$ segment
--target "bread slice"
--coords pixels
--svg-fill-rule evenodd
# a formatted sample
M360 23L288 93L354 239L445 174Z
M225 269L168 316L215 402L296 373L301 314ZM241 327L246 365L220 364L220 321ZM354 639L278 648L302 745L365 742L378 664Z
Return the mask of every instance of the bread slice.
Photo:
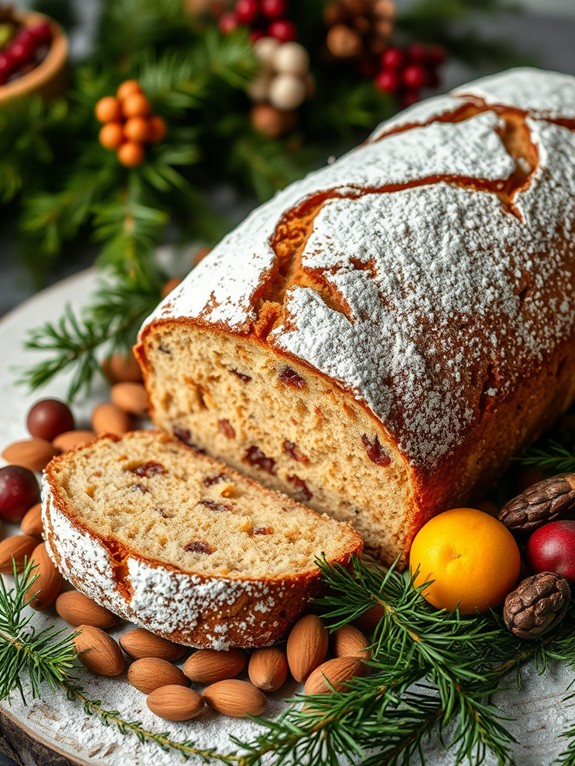
M43 518L48 551L61 572L76 588L115 613L168 639L193 646L218 648L263 646L277 641L321 587L320 572L314 561L324 554L328 562L346 564L352 554L362 552L362 539L351 527L318 514L283 495L267 490L221 463L158 432L138 431L119 437L108 435L53 459L44 473Z

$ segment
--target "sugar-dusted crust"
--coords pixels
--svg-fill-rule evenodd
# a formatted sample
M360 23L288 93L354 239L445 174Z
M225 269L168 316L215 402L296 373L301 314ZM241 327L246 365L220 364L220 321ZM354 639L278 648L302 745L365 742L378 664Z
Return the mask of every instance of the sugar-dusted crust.
M291 576L261 579L205 576L145 557L113 537L105 537L85 522L64 495L58 475L58 467L79 451L91 449L93 443L56 457L48 466L44 474L42 494L42 514L46 546L50 556L65 578L81 592L125 619L173 641L191 646L224 649L234 646L245 647L266 646L278 641L308 604L321 590L320 571L316 568ZM351 534L349 549L333 562L347 565L352 554L361 552L362 544L359 535ZM190 458L209 464L212 472L224 470L233 477L234 473L226 466L190 450ZM278 511L293 501L277 496ZM118 441L118 437L107 435L98 440ZM261 486L258 491L270 497L272 493Z
M349 404L363 407L395 465L403 460L410 485L394 534L394 543L380 554L387 561L406 551L416 530L433 514L463 500L502 470L513 453L548 425L575 397L575 77L530 69L518 69L463 86L450 94L415 106L375 130L369 140L334 163L291 186L255 212L212 252L144 323L136 351L142 364L156 422L166 428L172 385L159 377L158 339L171 327L194 343L200 327L220 337L237 336L246 346L265 347L271 354L332 382L340 392L342 413ZM214 434L203 430L196 441L218 455ZM374 481L385 495L386 472L373 465ZM379 531L372 538L362 529L367 546L377 550ZM343 454L361 450L359 443L346 443ZM358 510L365 518L369 509L365 502ZM190 371L190 378L201 378L200 369ZM247 422L239 415L238 430Z

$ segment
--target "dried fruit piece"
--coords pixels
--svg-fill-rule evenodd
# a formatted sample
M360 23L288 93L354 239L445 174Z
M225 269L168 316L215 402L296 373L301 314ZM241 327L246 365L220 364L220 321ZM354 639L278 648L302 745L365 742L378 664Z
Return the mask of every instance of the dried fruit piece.
M307 381L293 369L286 366L279 372L278 378L284 385L298 389L303 389L307 387Z
M311 672L324 661L327 654L329 640L328 633L323 620L316 615L308 614L298 620L293 627L288 637L287 644L287 658L290 671L295 680L299 682L304 681Z
M540 481L530 486L517 496L504 505L497 518L512 532L521 535L528 535L543 525L556 520L567 518L575 514L575 474L567 474Z
M131 472L140 477L150 478L156 475L160 475L166 472L164 467L161 463L154 461L148 461L147 463L141 464L129 469Z
M221 714L234 717L244 717L248 715L261 715L267 707L267 699L264 693L248 682L235 679L229 679L212 684L204 689L203 696L209 706Z
M287 475L287 481L293 486L296 491L296 499L300 501L305 503L312 499L313 493L309 489L305 481L296 475Z
M380 466L385 467L391 463L391 459L380 443L377 434L372 442L370 441L366 434L362 434L362 441L367 452L369 459L374 463Z
M298 462L309 464L309 458L302 453L297 444L288 440L284 440L282 447L284 452Z
M276 471L275 466L275 460L265 455L259 447L254 445L247 448L244 454L244 461L256 466L271 475L275 475Z
M202 713L205 707L204 698L194 690L180 685L170 684L156 689L147 696L146 705L156 715L166 720L176 722L189 720L196 717Z
M571 599L571 590L567 581L559 575L549 572L541 572L525 579L505 599L503 615L506 626L516 636L526 639L534 639L550 631L562 621L569 607Z
M197 683L208 684L219 681L233 678L244 670L248 662L247 654L239 649L231 649L227 651L219 651L212 649L198 649L184 662L183 671L188 678Z
M184 548L187 552L196 553L200 553L209 555L213 553L214 549L205 541L198 540L190 542Z
M218 427L221 433L229 439L235 439L236 435L235 429L234 429L229 420L225 419L219 419L218 422Z

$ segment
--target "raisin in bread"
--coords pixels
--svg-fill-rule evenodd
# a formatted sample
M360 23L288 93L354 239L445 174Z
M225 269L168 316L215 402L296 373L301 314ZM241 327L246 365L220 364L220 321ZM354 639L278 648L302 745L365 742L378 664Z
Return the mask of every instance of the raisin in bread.
M185 442L196 444L239 470L318 509L355 525L369 549L386 562L405 555L418 528L434 513L469 499L503 470L514 452L539 434L575 397L575 77L530 69L518 69L480 80L415 106L379 126L363 145L280 193L226 237L144 323L136 350L143 369L155 424Z
M312 596L317 595L321 581L315 559L324 555L328 562L346 564L352 554L361 552L361 538L351 527L319 514L240 475L224 465L157 432L132 432L122 437L107 436L55 458L44 471L43 518L47 550L63 575L80 591L117 614L171 640L198 647L261 646L275 642L296 619Z

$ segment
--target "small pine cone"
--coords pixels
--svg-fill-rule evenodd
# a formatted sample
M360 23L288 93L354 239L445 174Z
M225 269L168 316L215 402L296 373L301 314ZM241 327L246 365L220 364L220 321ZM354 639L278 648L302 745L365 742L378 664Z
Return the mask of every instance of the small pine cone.
M506 596L503 612L503 616L507 629L518 637L525 639L534 639L546 633L558 625L564 618L571 600L571 592L568 582L562 577L552 572L541 572L523 580L516 589Z
M515 498L510 501L501 509L498 518L511 532L521 535L528 535L544 524L575 515L575 474L566 474L541 481L531 486Z

